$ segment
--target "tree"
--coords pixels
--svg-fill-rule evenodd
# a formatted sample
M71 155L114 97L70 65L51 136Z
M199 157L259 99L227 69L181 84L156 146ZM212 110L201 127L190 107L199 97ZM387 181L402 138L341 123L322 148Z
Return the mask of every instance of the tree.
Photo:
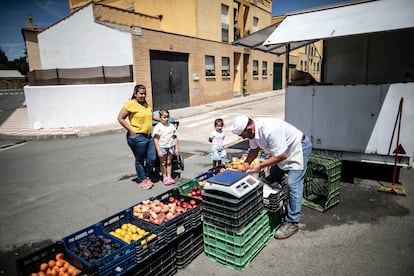
M27 62L26 61L26 57L21 57L12 61L8 61L8 58L0 46L0 70L5 70L9 69L12 70L17 70L23 75L27 75L28 70L29 72L29 67Z
M9 69L18 70L21 74L26 76L29 70L29 67L25 57L21 57L18 59L16 59L8 63L8 67Z
M5 53L0 46L0 69L5 70L3 69L8 69L8 59Z

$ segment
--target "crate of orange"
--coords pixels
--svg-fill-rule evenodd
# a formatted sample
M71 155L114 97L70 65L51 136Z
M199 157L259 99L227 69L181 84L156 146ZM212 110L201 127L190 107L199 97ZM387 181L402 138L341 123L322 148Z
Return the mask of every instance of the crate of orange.
M68 276L77 275L91 275L91 271L83 270L81 272L79 261L67 253L62 242L59 241L49 245L31 254L20 259L16 263L17 276L36 275L70 275Z

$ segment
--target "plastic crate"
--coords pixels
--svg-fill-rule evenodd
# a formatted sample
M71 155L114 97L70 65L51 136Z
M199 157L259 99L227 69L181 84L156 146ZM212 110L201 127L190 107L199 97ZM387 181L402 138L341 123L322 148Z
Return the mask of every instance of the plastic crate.
M62 242L58 241L34 252L31 254L20 259L16 263L16 270L18 276L22 276L31 275L31 273L37 273L40 269L40 265L43 263L48 263L49 260L55 260L56 254L60 253L64 253L64 260L68 261L72 265L78 269L81 269L80 265L78 260L71 255L66 253L67 252ZM93 272L84 270L78 275L93 275Z
M261 193L251 193L249 197L240 204L234 206L225 204L225 201L222 202L222 204L212 202L205 200L203 203L203 208L204 214L209 212L215 215L226 217L230 219L239 219L244 216L252 209L262 205L263 197Z
M121 275L134 268L136 264L136 252L134 243L128 244L104 231L102 226L100 223L93 225L79 231L63 238L62 241L68 253L74 257L79 261L77 266L81 268L81 270L91 271L95 274L100 275ZM89 262L78 255L74 251L94 237L102 237L109 240L114 243L119 245L121 247L99 259L94 259Z
M209 170L209 171L206 172L198 175L193 179L195 179L200 182L206 181L208 179L214 176L213 172Z
M219 249L224 250L228 252L233 254L238 255L244 254L246 249L250 248L256 239L257 236L261 236L265 234L270 232L270 226L269 217L266 211L262 211L262 213L258 216L250 223L244 228L236 234L230 232L225 229L212 226L205 225L203 233L204 242ZM234 242L235 239L238 242Z
M240 208L240 206L245 206L247 202L251 201L252 198L263 197L263 185L261 184L247 194L240 198L234 196L220 191L212 190L206 190L203 194L203 204L213 204L220 207L224 209L235 210Z
M316 210L321 212L325 212L325 211L339 203L340 199L340 195L339 190L338 191L332 194L327 198L319 198L319 200L314 200L312 201L305 198L302 199L302 205Z
M194 190L192 189L197 186L200 190L204 190L204 186L200 185L200 182L196 179L192 179L178 185L177 188L182 195L188 196L193 198L193 196L190 196L189 193L190 193Z
M249 209L244 212L243 216L235 218L235 217L224 216L218 212L209 211L205 210L203 212L203 223L205 222L219 226L227 229L230 231L237 232L244 228L254 217L258 216L263 209L263 203L261 202L256 205L251 205Z
M288 200L289 196L288 186L286 185L281 185L277 187L273 187L273 189L269 186L264 184L263 189L264 189L263 194L263 200L264 208L271 212L278 212L281 214L285 213L284 212L284 207L286 204Z
M177 267L179 269L184 268L189 264L200 254L203 252L203 230L202 226L192 230L190 233L189 233L181 238L180 239L177 244L177 253L176 257Z
M201 225L201 200L183 195L181 195L178 189L174 188L167 191L155 197L150 198L150 200L158 200L162 202L167 204L170 197L178 198L182 198L186 201L195 200L197 203L197 207L193 208L188 208L186 212L178 215L172 219L168 221L164 221L161 225L166 233L166 238L167 242L173 241L185 233L189 231L194 227Z
M268 218L270 231L269 234L270 234L270 238L274 236L275 232L278 230L284 221L284 215L277 213L267 211Z
M173 242L169 244L161 250L142 263L137 265L137 267L128 273L128 275L143 276L148 276L169 275L173 275L177 272L176 255L176 243Z
M263 210L263 201L262 203L263 192L262 185L258 185L256 188L241 198L238 198L223 192L213 190L209 190L204 193L203 202L203 221L212 224L228 229L230 231L237 232L243 228L247 224Z
M167 245L164 228L134 217L132 213L132 208L129 208L120 212L101 221L100 221L105 231L109 233L113 231L122 226L122 224L129 223L133 224L144 230L149 233L140 239L132 242L135 244L136 254L136 262L140 263L159 250L163 247ZM154 238L153 235L157 235Z
M239 249L240 254L237 252L232 252L231 248L222 249L213 245L204 240L204 252L207 258L213 261L230 268L237 270L243 270L253 259L262 249L267 243L269 239L270 233L269 235L270 229L267 227L265 227L263 232L259 235L255 235L251 241L249 241L248 246Z
M324 212L331 207L339 203L339 195L341 175L341 161L335 158L311 154L310 156L304 181L304 190L302 204L307 207L314 209L321 212Z

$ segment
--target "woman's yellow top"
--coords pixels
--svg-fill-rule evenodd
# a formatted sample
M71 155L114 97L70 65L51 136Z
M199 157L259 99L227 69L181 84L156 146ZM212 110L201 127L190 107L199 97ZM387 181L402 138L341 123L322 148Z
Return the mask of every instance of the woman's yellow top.
M125 103L123 107L129 112L129 119L131 128L137 133L141 133L150 135L152 132L152 119L153 117L152 108L146 103L143 105L139 103L135 100L130 100Z

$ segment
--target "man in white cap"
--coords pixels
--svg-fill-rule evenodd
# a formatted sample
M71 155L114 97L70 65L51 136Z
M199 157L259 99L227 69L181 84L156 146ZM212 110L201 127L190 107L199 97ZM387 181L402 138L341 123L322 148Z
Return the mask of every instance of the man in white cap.
M306 171L308 159L312 149L312 145L310 139L294 126L282 120L274 118L260 118L252 119L246 116L237 116L234 121L231 130L233 133L245 139L249 138L249 153L245 161L249 165L257 156L260 149L272 157L249 168L249 172L256 173L266 167L271 166L270 173L268 179L270 183L278 182L280 183L285 173L288 172L289 201L285 221L275 234L275 239L286 239L297 232L300 218L302 197L303 193L303 182Z

